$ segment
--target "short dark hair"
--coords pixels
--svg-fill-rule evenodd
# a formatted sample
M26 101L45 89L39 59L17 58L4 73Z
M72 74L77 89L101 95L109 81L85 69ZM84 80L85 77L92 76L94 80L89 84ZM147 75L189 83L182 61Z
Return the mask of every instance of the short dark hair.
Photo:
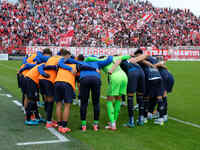
M45 48L44 50L43 48L43 55L46 54L51 55L52 57L52 52L49 48Z
M71 55L71 52L63 48L61 49L60 50L60 55L62 56Z
M134 53L134 55L141 54L143 54L143 50L141 49L137 49Z
M106 57L107 56L99 56L99 59L102 59Z
M80 54L81 55L78 55L77 59L80 61L84 61L85 58L84 55Z

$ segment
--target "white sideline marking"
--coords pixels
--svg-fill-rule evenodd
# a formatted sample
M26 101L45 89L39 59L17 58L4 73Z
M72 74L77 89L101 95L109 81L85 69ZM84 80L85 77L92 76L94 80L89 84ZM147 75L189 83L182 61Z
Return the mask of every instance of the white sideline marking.
M33 142L18 143L15 144L19 146L30 145L41 144L45 144L56 143L69 142L70 140L58 132L53 128L47 128L47 130L48 130L55 136L60 140L41 141ZM19 101L15 100L11 101L17 105L17 106L21 107L22 105Z
M53 128L47 128L51 133L57 137L60 141L64 142L68 142L71 141L64 136L58 132Z
M14 97L12 95L8 94L5 95L8 97Z
M176 121L183 124L192 126L198 128L200 128L200 125L196 124L186 121L181 120L170 116L168 118L172 120Z
M14 102L17 106L21 107L22 105L19 101L15 100L13 100L13 104Z
M12 97L12 95L8 94L0 94L2 96Z
M56 140L53 140L49 141L44 141L32 142L18 143L15 145L20 146L31 145L35 145L38 144L36 145L41 144L46 144L59 143L63 142L65 141Z

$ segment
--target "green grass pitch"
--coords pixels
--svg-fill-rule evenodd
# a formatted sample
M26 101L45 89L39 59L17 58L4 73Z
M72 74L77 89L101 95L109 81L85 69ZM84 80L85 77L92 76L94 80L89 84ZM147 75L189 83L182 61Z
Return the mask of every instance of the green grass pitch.
M53 140L56 138L50 135L43 125L36 127L30 127L24 126L24 115L14 104L9 101L12 99L21 99L21 95L20 91L17 87L16 73L19 68L21 61L0 61L0 87L4 88L3 92L10 92L15 98L5 98L0 95L0 112L1 114L0 133L2 140L0 140L1 147L4 150L16 149L33 150L35 149L40 150L54 150L56 149L63 150L67 149L72 150L78 149L105 150L180 150L200 150L200 129L171 120L163 126L154 125L152 121L142 127L131 128L125 128L121 125L128 120L127 108L123 107L121 108L121 112L119 117L118 128L117 132L108 131L104 129L104 125L108 122L108 119L105 104L106 100L101 98L100 131L96 132L92 131L93 115L91 101L90 103L87 116L88 120L88 130L84 133L80 131L79 106L72 106L69 125L72 130L73 131L66 136L73 140L69 143L40 145L20 147L16 146L16 142L48 140ZM167 65L169 69L173 74L175 78L175 85L173 93L168 96L169 102L169 115L179 119L200 125L200 119L199 115L200 113L199 88L200 80L199 78L200 72L199 68L200 62L168 62ZM102 84L101 95L106 97L106 77L102 72Z

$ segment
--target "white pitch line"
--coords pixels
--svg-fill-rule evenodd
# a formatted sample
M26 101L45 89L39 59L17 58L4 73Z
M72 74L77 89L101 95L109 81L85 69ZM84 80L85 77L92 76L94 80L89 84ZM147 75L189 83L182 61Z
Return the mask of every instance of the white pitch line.
M170 116L168 118L172 120L176 121L183 124L192 126L198 128L200 128L200 125L196 124L186 121L181 120Z
M32 142L18 143L15 145L20 146L31 145L35 145L38 144L36 145L41 144L47 144L60 143L65 141L57 140L51 140L49 141L44 141Z
M14 102L17 106L21 107L22 105L19 101L15 100L13 100L13 104Z
M60 141L64 142L68 142L71 141L64 136L58 132L53 128L47 128L51 133L57 137Z
M12 95L8 94L5 95L8 97L14 97Z

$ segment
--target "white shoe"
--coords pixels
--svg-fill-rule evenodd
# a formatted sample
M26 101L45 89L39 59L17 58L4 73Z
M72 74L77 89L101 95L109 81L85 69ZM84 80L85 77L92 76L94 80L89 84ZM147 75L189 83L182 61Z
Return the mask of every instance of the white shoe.
M73 101L73 105L77 105L78 104L78 100L74 99Z
M153 114L149 112L147 115L148 120L152 120L152 118Z
M166 122L168 121L168 115L164 115L163 118L165 123Z
M77 105L80 106L80 99L77 100Z
M163 118L159 118L155 120L154 123L154 124L163 125L164 125L164 119Z
M148 123L148 119L146 118L144 118L144 124Z
M121 106L127 106L125 102L123 100L121 103Z
M159 118L160 114L159 116L159 112L155 112L157 113L152 114L152 119L155 119Z

